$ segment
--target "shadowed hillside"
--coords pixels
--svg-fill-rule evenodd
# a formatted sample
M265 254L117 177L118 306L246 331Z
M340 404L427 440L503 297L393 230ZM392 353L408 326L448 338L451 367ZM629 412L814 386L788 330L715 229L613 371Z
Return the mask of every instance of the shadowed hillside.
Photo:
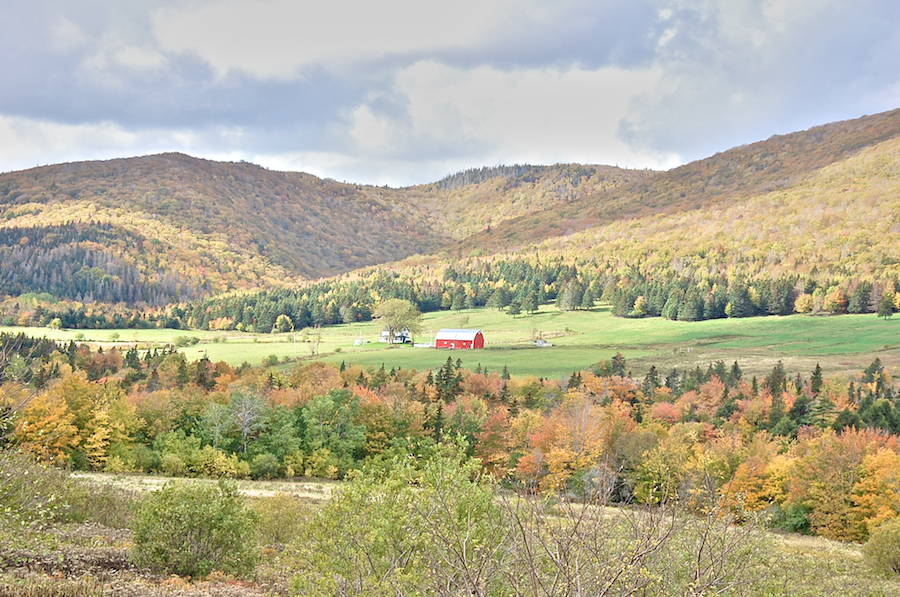
M0 175L0 230L19 229L1 247L6 265L0 283L7 282L0 294L29 290L48 290L33 275L33 269L67 260L60 253L70 256L66 267L77 272L84 266L103 269L105 261L134 269L147 281L165 273L189 279L201 275L215 291L284 283L287 279L316 278L433 249L444 239L423 222L415 207L397 199L396 193L334 182L299 173L274 172L247 163L218 163L174 153L137 158L65 164ZM7 272L15 247L29 247L27 271ZM87 232L87 227L103 222L121 241ZM81 233L60 235L58 231L75 225L82 227ZM20 283L9 285L13 277Z
M262 288L333 275L434 250L499 221L540 210L644 175L615 168L574 166L527 167L514 171L482 172L479 181L462 185L432 185L399 189L343 184L301 173L274 172L249 163L219 163L174 153L136 158L65 164L0 175L0 294L15 295L30 292L48 292L57 297L83 301L162 304L228 290Z

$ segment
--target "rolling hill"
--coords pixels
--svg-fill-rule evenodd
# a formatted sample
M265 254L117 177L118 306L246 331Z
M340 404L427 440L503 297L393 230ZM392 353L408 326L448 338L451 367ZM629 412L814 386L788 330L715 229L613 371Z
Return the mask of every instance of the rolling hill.
M636 220L651 216L693 212L700 218L709 210L731 205L746 198L792 188L816 172L884 142L900 137L900 109L853 120L822 125L802 132L776 136L767 140L736 148L666 171L641 178L631 183L580 197L540 212L511 219L491 230L469 237L462 247L494 247L500 250L584 230L619 220ZM757 217L766 218L766 213L758 213Z
M466 267L466 260L554 259L586 266L600 274L685 275L701 280L722 275L747 278L798 275L827 280L900 278L898 176L900 169L900 114L899 110L770 138L664 172L630 171L601 165L505 166L464 171L431 184L397 189L340 183L301 173L275 172L247 163L220 163L177 154L57 165L0 175L0 296L39 292L83 302L161 305L237 291L283 288L374 266L414 277L439 280L446 267ZM370 275L363 271L350 277L361 281Z
M301 173L274 172L249 163L218 163L176 153L135 158L56 165L0 175L0 294L16 295L28 292L47 292L57 297L83 301L161 304L228 291L280 286L333 275L434 250L496 222L527 214L641 177L642 173L607 167L560 166L542 167L525 166L482 173L477 181L460 185L451 177L433 185L399 189L344 184ZM496 210L483 208L496 197Z

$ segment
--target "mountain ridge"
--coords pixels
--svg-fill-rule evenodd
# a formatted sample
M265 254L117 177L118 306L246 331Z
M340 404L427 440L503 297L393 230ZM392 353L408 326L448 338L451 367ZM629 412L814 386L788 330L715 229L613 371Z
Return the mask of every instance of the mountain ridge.
M466 170L432 183L394 189L338 182L304 173L274 171L247 162L218 162L176 153L46 166L0 175L0 295L47 291L57 297L79 301L164 304L227 292L290 286L372 267L405 269L404 263L446 264L473 255L515 256L523 247L590 261L604 258L592 251L591 234L598 239L632 221L655 231L652 220L685 214L677 225L690 228L692 221L744 202L757 208L765 194L801 188L815 174L900 136L900 109L853 120L827 124L738 147L662 172L574 164L501 166ZM831 209L835 219L857 227L860 223ZM633 248L637 260L650 249ZM895 160L889 150L878 159ZM886 175L881 171L870 175L881 181ZM64 272L54 279L46 270Z

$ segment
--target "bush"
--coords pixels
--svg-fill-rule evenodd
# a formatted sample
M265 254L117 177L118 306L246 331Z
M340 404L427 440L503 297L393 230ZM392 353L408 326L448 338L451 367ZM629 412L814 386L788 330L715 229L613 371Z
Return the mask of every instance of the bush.
M864 554L871 565L879 571L900 574L900 520L896 518L875 528L872 532L869 539L862 549Z
M269 546L279 546L288 544L301 536L315 512L315 508L301 498L285 493L279 493L273 496L261 498L256 501L253 506L258 515L261 544Z
M179 336L174 339L174 343L176 347L184 347L196 345L200 342L200 338L192 336Z
M26 455L0 450L0 514L0 528L25 527L39 528L47 524L64 518L68 509L67 500L70 492L69 483L69 475L64 471L33 463Z
M262 453L253 458L250 464L250 468L252 476L257 479L270 479L278 477L280 473L280 463L277 457L269 453Z
M142 497L139 493L105 484L100 485L77 481L71 484L68 498L69 506L65 520L71 522L95 522L107 527L123 529L129 528L132 524L135 507Z
M241 576L252 574L259 559L259 550L257 542L257 518L254 512L247 508L235 484L221 481L216 485L183 484L169 483L148 497L136 514L134 526L134 560L137 565L161 572L195 577L207 575L214 570Z

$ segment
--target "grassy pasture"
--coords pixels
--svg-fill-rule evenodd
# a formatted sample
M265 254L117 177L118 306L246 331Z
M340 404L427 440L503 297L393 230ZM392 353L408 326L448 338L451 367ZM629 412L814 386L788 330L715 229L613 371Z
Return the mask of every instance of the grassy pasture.
M590 311L562 312L545 304L536 315L514 317L489 309L430 313L423 316L423 331L415 340L428 343L440 328L482 328L487 345L483 350L447 351L377 343L381 327L376 321L322 328L317 355L303 333L260 334L174 330L51 330L44 328L0 328L67 341L82 333L84 340L108 347L155 346L186 336L199 337L202 343L180 349L192 360L207 354L211 360L222 360L237 365L245 361L256 365L271 354L283 359L317 359L374 366L433 369L444 363L448 355L473 368L479 363L491 370L500 370L505 364L516 375L531 374L551 378L565 376L622 351L635 375L641 375L653 364L661 370L703 367L716 360L737 361L748 374L765 374L780 359L789 371L809 372L819 362L827 373L860 371L878 355L889 369L900 367L900 318L885 321L871 314L813 317L803 315L683 322L652 318L634 320L613 317L604 305ZM539 337L554 346L540 349L533 342ZM367 344L353 346L357 339L369 340Z

